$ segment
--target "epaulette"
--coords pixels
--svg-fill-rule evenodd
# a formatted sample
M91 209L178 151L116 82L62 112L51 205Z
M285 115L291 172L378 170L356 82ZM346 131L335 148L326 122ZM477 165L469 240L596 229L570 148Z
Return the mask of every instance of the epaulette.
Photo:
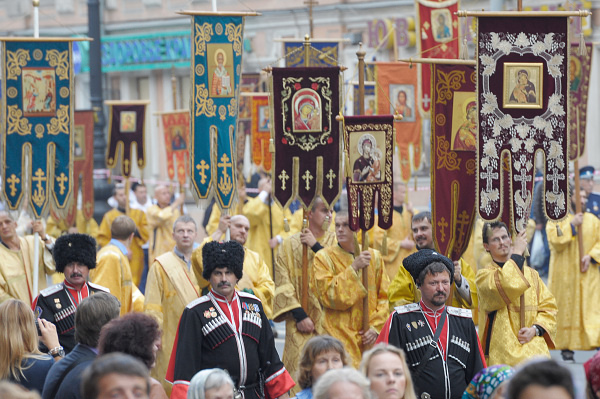
M396 313L401 314L408 313L420 310L420 307L418 303L412 303L408 304L396 307L395 308Z
M467 318L472 318L472 313L471 309L459 308L448 306L447 305L447 310L448 314L455 316L457 316Z
M54 294L62 290L63 288L63 283L59 283L40 291L40 295L44 297Z
M257 300L257 301L261 302L261 300L256 296L252 294L242 291L237 291L238 295L241 297L245 297Z
M200 304L211 300L210 299L207 295L205 295L194 300L187 305L186 308L191 309L196 306Z
M109 293L110 293L110 289L106 287L96 284L90 282L86 283L91 287L95 289Z

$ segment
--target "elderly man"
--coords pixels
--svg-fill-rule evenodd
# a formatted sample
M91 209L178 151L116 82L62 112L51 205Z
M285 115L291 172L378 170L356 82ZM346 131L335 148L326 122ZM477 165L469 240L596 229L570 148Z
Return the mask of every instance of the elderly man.
M162 383L168 395L171 390L171 385L164 381L177 330L178 322L187 304L199 297L199 286L195 275L191 270L191 260L193 249L199 245L195 241L197 233L197 226L193 218L187 215L183 215L176 220L173 226L173 237L176 244L172 250L156 258L150 270L146 287L145 302L145 312L155 317L163 331L162 340L162 345L157 354L156 365L152 370L152 376Z
M57 272L64 273L65 281L41 291L39 295L34 302L33 307L34 311L38 311L38 316L56 325L59 341L64 353L68 353L75 347L74 328L75 312L81 301L89 296L98 292L110 292L107 288L88 282L89 270L96 268L96 241L89 235L73 233L61 236L56 240L53 252ZM48 349L41 347L45 353Z
M263 310L261 301L253 295L236 290L235 286L243 274L244 248L238 243L232 240L224 243L213 241L205 244L202 250L204 268L203 277L210 282L211 290L208 294L190 303L184 311L180 321L167 376L167 380L174 383L171 398L178 399L186 397L190 381L197 371L209 368L222 368L227 370L236 384L236 388L247 399L258 399L263 389L268 398L288 397L287 393L295 384L280 360L276 350L272 331Z
M172 235L172 228L175 221L181 214L180 209L185 199L184 195L179 195L171 205L171 193L166 185L160 185L155 188L154 195L156 200L156 204L151 206L147 209L147 217L150 234L149 249L149 264L152 264L155 258L173 249L175 242Z
M271 321L273 310L274 283L269 269L265 261L261 258L260 254L250 249L245 246L250 228L249 220L244 215L236 215L232 216L222 216L217 229L213 234L204 241L203 245L207 242L220 240L224 235L229 227L231 240L235 241L244 246L245 255L243 267L244 275L237 284L237 288L241 290L257 296L261 300L264 312ZM198 280L201 289L205 289L210 284L202 277L203 273L202 248L201 246L194 251L192 258L192 266Z
M509 234L507 226L502 222L484 223L483 232L483 245L490 254L493 262L477 272L476 281L479 291L479 308L484 317L484 330L482 334L486 358L489 365L502 364L514 366L535 355L550 357L549 348L553 350L557 321L557 306L554 296L541 279L537 271L525 265L524 251L528 247L524 231L518 234L513 243Z
M362 352L374 344L388 314L388 305L387 290L390 281L383 267L380 251L372 249L362 251L355 247L353 233L350 229L347 209L337 213L335 219L336 238L339 244L322 249L315 255L310 284L311 289L323 307L323 326L328 333L341 341L352 358L353 366L358 367L362 356ZM368 298L369 308L369 329L363 329L363 300L366 296ZM362 273L368 273L369 287L362 286Z
M454 264L450 259L430 249L423 249L406 258L402 264L411 275L421 293L421 300L417 303L397 307L387 320L378 341L394 345L404 350L415 385L415 390L421 398L436 398L459 399L468 384L478 371L485 367L483 355L475 327L471 317L471 310L446 306L454 274Z
M462 258L458 261L454 261L454 271L452 288L448 299L451 306L472 309L477 309L477 300L478 302L477 289L475 283L475 274L472 268ZM390 285L389 292L390 303L392 307L409 303L413 303L418 301L418 291L416 291L411 277L409 273L401 267ZM431 220L431 214L428 210L415 215L412 220L412 230L415 241L419 250L425 249L436 250L433 239Z
M11 298L23 300L30 307L38 293L33 291L33 278L37 279L39 290L47 288L46 275L55 273L55 266L51 252L53 244L53 239L46 235L43 223L39 221L33 221L33 231L39 233L39 238L36 243L33 236L19 237L16 230L17 226L16 222L7 211L0 211L0 303ZM34 252L36 244L39 248L39 267L37 276L33 276L34 270Z

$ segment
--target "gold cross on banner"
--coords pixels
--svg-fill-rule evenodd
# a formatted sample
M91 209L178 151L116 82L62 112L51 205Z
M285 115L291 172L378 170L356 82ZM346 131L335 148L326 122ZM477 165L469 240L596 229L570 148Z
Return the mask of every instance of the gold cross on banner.
M441 229L441 240L445 242L445 238L446 234L445 230L448 225L448 224L443 216L440 221L438 223L438 227L442 228Z
M198 164L196 165L196 169L199 170L199 175L201 179L201 184L205 184L206 182L207 176L205 172L210 168L210 164L209 166L205 161L206 160L201 160L200 164Z
M305 188L307 191L310 190L310 182L313 178L309 170L306 170L303 176L302 175L302 179L304 179L306 184Z
M228 157L224 152L221 158L221 162L217 162L217 167L223 167L223 175L222 175L218 184L219 189L223 192L223 194L227 195L231 192L232 186L231 178L227 172L227 168L232 166L232 163Z
M20 179L14 174L11 174L10 178L6 180L9 184L10 188L10 194L11 196L15 196L16 194L16 184L20 183Z
M332 169L331 168L326 176L326 177L329 181L329 189L332 189L333 187L333 181L336 177L336 175Z
M56 178L59 184L59 190L60 195L64 195L65 189L65 182L69 181L68 180L68 177L63 173L61 173L59 177Z
M35 173L35 177L32 177L32 181L36 182L36 189L32 195L32 199L37 206L42 206L44 202L45 196L45 191L41 182L46 180L44 171L39 167Z
M285 170L282 170L278 177L280 179L282 183L281 186L281 188L284 192L286 189L286 182L289 178L289 176Z

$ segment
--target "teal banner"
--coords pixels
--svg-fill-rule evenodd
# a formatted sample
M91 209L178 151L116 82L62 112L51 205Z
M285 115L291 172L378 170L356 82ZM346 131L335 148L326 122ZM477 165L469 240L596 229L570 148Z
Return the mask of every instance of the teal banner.
M25 197L32 208L32 214L36 219L47 216L49 203L58 211L64 210L70 198L72 187L73 108L72 103L73 83L72 42L67 40L14 38L3 41L1 46L2 72L2 96L5 100L2 104L2 141L3 159L1 175L2 179L2 191L9 209L16 210L26 206ZM25 194L26 186L30 190Z

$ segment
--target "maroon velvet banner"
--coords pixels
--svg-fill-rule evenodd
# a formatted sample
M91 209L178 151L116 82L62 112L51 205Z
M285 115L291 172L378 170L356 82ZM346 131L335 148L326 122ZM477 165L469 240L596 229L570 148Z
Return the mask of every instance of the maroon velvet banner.
M130 177L133 160L133 145L135 142L137 155L137 166L142 169L145 165L144 145L145 127L145 115L147 103L135 102L130 103L122 102L115 102L107 101L106 104L109 105L109 132L108 149L106 157L106 163L108 168L114 168L117 164L119 156L121 156L121 172L124 177Z
M350 228L354 231L371 229L374 224L374 210L378 208L378 226L385 230L392 226L393 198L393 168L392 164L394 148L393 137L393 115L381 115L379 116L348 116L344 118L344 138L347 167L346 185L348 197L349 217Z
M545 153L545 211L550 220L562 220L568 213L568 155L569 129L567 108L569 71L568 56L569 19L565 17L486 17L478 19L478 41L477 52L479 125L480 133L477 150L477 185L479 212L483 220L497 220L502 214L505 207L510 207L513 223L517 232L523 231L526 227L531 207L535 159L536 150ZM504 152L510 156L509 203L506 203L501 170L501 157Z
M453 260L459 260L468 245L476 214L476 151L477 137L478 133L476 91L477 74L474 66L460 65L431 64L432 107L431 162L431 199L433 232L437 250Z
M582 156L585 151L586 131L587 109L588 96L593 46L590 42L586 44L587 51L587 55L580 55L579 43L572 43L570 51L570 73L569 77L570 101L569 111L570 115L570 160L573 161Z
M273 162L273 197L282 207L287 208L294 199L298 198L305 209L309 208L316 197L321 197L327 207L332 207L339 197L341 190L341 140L338 123L335 116L339 114L340 94L340 67L296 67L292 68L274 68L272 74L272 130L274 147Z

